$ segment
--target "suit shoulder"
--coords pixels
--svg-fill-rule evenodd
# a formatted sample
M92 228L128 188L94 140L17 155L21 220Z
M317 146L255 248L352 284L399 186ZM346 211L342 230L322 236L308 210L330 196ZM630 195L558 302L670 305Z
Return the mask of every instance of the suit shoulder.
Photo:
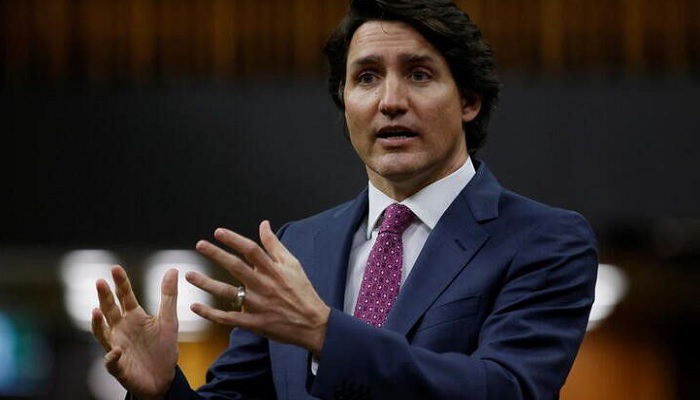
M515 226L520 226L529 230L542 229L546 227L552 228L557 227L567 230L573 230L578 231L580 235L593 237L592 229L586 219L578 212L548 205L508 190L504 188L499 203L499 217L505 221L509 221Z
M288 222L280 229L280 234L291 230L297 233L302 232L310 232L329 223L333 219L342 213L347 212L356 200L351 200L334 207L302 219Z

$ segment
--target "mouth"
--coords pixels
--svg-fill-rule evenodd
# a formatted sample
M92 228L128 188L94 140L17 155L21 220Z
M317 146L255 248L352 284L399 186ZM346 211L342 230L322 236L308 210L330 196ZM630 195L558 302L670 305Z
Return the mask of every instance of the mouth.
M376 134L376 138L381 139L399 139L417 137L418 133L414 131L407 127L401 126L390 126L379 129Z

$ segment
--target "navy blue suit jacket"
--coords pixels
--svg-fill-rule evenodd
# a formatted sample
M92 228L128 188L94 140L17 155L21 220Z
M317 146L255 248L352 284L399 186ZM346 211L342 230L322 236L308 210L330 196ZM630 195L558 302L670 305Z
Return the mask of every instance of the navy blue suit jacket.
M266 340L240 328L232 331L230 346L207 372L207 384L193 392L179 370L168 398L277 398L281 399L334 398L389 398L472 399L557 399L583 337L593 299L597 265L596 243L588 224L579 214L546 206L503 189L483 163L477 163L477 173L447 210L431 233L382 329L376 329L342 312L348 258L353 236L368 211L366 190L354 200L313 217L286 225L279 232L282 241L301 262L317 292L332 309L316 377L310 371L310 356L307 350Z

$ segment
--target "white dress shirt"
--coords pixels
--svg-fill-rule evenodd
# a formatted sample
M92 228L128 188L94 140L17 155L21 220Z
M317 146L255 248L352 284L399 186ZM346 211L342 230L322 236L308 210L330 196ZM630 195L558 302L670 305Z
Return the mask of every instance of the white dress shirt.
M427 186L400 203L410 208L416 217L402 235L404 258L401 281L402 286L410 273L430 233L450 205L473 177L476 172L470 158L461 167L451 174ZM378 235L380 225L379 221L384 210L396 201L380 191L370 182L368 187L369 207L368 216L355 234L349 258L344 301L344 313L353 314L370 251Z

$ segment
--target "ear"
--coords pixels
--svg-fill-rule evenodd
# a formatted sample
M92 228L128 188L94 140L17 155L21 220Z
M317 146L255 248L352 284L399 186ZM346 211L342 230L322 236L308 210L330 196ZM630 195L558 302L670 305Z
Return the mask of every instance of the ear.
M344 97L345 89L345 83L344 81L340 81L338 85L337 93L337 97L339 101L338 107L339 106L344 109L345 101Z
M482 102L482 98L480 94L474 93L470 93L462 96L462 118L463 122L469 122L475 119L478 115L480 111Z

